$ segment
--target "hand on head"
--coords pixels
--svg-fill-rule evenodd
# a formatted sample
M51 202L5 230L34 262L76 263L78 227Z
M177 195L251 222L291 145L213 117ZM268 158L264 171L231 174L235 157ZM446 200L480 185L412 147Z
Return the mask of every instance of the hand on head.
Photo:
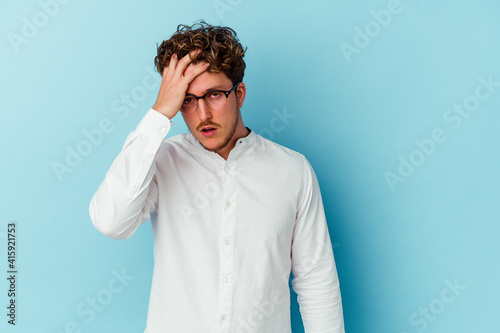
M160 87L158 97L154 106L153 109L161 113L170 119L174 117L180 109L190 83L200 74L207 70L209 63L205 62L199 62L195 64L191 61L202 51L198 49L191 52L179 60L175 54L171 58L168 67L164 68Z

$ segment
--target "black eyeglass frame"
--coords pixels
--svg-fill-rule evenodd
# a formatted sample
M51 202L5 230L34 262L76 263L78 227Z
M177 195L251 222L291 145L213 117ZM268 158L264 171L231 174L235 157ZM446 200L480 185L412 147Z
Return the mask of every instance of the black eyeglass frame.
M238 82L237 82L233 88L227 91L219 90L212 90L207 92L203 95L201 96L197 96L193 94L186 94L186 98L188 96L195 98L197 104L196 107L193 112L189 113L186 113L182 111L182 109L181 108L180 112L186 115L190 115L194 113L197 110L198 106L198 100L200 99L204 99L205 101L205 97L209 94L216 92L222 93L225 95L226 99L226 103L229 96L237 87L241 82L242 81ZM209 109L214 110L212 109L206 104Z

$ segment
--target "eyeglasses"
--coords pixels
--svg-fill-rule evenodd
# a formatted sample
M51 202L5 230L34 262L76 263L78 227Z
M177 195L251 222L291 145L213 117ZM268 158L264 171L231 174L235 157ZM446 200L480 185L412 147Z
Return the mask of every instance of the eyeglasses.
M202 96L196 96L192 94L187 94L184 100L180 109L180 112L185 115L189 115L194 113L198 107L198 100L203 99L206 105L210 110L215 111L221 110L226 105L228 97L234 89L238 86L240 82L238 82L232 89L228 91L218 90L213 90L206 93Z

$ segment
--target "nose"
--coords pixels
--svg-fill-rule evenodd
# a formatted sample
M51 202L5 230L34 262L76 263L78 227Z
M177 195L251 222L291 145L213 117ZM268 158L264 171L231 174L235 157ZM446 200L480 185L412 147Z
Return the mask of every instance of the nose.
M212 118L212 115L209 108L207 106L204 99L200 99L199 101L198 99L198 116L200 120L202 122Z

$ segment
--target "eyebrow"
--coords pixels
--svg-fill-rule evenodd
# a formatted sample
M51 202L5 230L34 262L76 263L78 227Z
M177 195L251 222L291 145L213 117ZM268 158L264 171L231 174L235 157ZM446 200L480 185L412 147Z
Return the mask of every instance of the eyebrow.
M202 92L201 96L207 93L208 92L213 91L220 90L224 91L224 89L223 85L216 85L214 86L209 88ZM192 93L190 93L186 92L186 95L192 95L197 96Z
M205 91L204 93L215 90L223 90L223 85L217 85L215 86L210 88L206 90Z

